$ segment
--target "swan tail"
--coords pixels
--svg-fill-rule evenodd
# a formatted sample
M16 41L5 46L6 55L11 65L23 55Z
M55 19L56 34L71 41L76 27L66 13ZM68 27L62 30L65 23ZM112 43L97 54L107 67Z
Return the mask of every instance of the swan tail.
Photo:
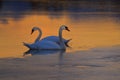
M27 43L23 42L23 45L29 48L30 48L30 45Z
M69 41L73 40L72 39L68 39L65 43L66 46L71 48L72 47L68 45Z

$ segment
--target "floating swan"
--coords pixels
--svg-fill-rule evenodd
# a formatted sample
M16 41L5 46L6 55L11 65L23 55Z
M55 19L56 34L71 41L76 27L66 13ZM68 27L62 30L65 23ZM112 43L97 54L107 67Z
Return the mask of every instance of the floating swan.
M56 42L58 44L60 44L60 41L58 36L49 36L44 38L41 40L46 40ZM38 36L35 41L36 42L40 41L41 35L42 37L42 32L40 28L36 27L33 27L31 33L31 35L34 31L38 31L39 32ZM68 42L72 39L65 40L67 39L62 38L66 46L69 47Z
M66 47L63 41L62 36L62 31L65 30L71 31L68 29L69 28L64 25L62 25L59 30L59 36L60 44L56 44L58 43L52 41L44 40L37 41L38 39L37 40L36 38L36 42L32 44L24 43L23 44L27 47L31 49L66 49ZM40 38L42 36L39 35L38 37ZM37 28L36 27L36 29L37 29ZM33 31L32 32L33 34Z

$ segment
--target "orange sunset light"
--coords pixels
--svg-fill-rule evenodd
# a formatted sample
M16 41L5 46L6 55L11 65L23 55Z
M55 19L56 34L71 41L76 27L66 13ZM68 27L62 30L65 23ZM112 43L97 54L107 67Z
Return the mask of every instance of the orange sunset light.
M19 49L22 53L22 51L27 49L27 48L23 46L22 42L26 42L31 43L35 40L38 34L37 30L34 34L30 35L32 27L37 26L41 28L43 33L42 38L46 36L54 35L58 35L58 30L60 26L64 24L64 25L68 26L71 31L69 32L63 31L63 37L67 39L72 39L69 44L73 48L70 50L79 50L88 49L96 47L109 46L117 45L120 44L120 32L118 28L119 25L112 19L110 18L104 19L100 18L93 20L95 19L87 20L83 20L78 23L74 23L70 20L68 16L65 15L59 18L52 18L48 16L44 15L28 15L23 18L17 21L9 18L8 20L8 24L0 24L1 31L0 37L1 35L0 43L1 51L4 52L5 48L6 47L13 48L6 51L13 53L10 51L13 49L17 52ZM7 56L9 54L2 54L1 57L3 56Z

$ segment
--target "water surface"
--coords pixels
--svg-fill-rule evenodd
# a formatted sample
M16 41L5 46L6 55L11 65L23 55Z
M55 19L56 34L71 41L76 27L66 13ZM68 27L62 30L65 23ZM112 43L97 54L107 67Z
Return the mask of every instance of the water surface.
M0 3L0 80L120 80L120 13L118 1L110 0L68 0L57 1L59 0L52 1L50 0L20 0L16 1L14 0L10 1L6 0L1 0ZM73 39L68 44L73 48L67 48L66 52L65 50L29 50L21 43L24 42L33 43L37 36L38 36L38 32L34 32L34 34L30 35L32 27L37 26L41 28L43 33L42 38L47 36L54 35L58 35L58 30L61 25L65 25L69 27L70 31L71 32L63 31L63 37L66 39Z
M55 2L47 2L45 1L41 2L31 1L33 2L27 1L6 1L8 0L0 2L2 5L0 11L0 37L1 35L0 42L0 57L20 57L27 49L27 48L23 46L22 42L26 42L30 43L34 42L35 38L37 37L38 33L36 32L32 35L30 35L30 34L32 27L37 26L41 28L43 33L42 38L47 36L54 35L58 35L58 30L60 26L64 24L64 25L68 26L71 31L70 32L64 31L63 33L63 37L67 39L72 39L69 44L72 48L73 49L68 49L66 50L72 52L70 51L87 50L92 48L101 47L112 46L120 44L120 32L119 15L119 11L115 10L117 9L112 7L108 5L117 6L119 5L115 4L117 5L107 2L103 3L102 5L106 4L107 5L100 8L97 6L102 4L100 2L95 1L96 5L93 5L97 7L92 7L93 2L92 1L90 5L87 5L89 1L70 1L69 3L66 1L62 1L55 3L58 5L54 6ZM82 5L80 7L79 3L80 4Z

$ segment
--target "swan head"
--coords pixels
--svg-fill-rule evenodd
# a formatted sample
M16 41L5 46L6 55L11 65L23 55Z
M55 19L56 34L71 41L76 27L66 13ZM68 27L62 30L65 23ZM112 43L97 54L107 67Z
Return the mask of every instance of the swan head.
M70 31L68 27L64 25L63 26L62 24L61 29L64 30Z
M35 31L40 29L37 27L33 27L31 33L31 34Z

